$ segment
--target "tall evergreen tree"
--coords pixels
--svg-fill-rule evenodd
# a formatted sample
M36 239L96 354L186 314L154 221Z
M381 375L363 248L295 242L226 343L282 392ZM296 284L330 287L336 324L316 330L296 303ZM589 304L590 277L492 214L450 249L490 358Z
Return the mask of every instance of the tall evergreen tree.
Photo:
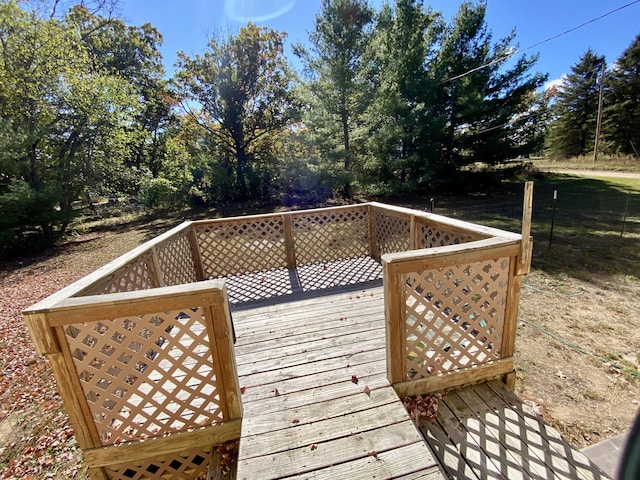
M431 167L434 183L446 182L461 168L474 162L496 164L534 150L541 140L536 131L531 129L532 120L538 113L534 100L533 92L545 82L546 75L529 73L538 58L522 56L516 60L514 66L506 66L516 47L511 45L516 32L494 43L485 20L486 2L475 3L464 2L452 22L446 29L442 37L437 58L431 64L430 74L440 83L437 101L438 108L445 116L444 129L441 133L439 159Z
M614 64L608 78L608 89L606 99L606 108L604 114L604 127L605 137L612 149L619 153L635 155L640 158L640 33Z
M551 110L552 120L549 129L547 142L552 155L562 158L584 155L593 151L597 119L599 90L599 77L605 58L595 53L592 49L588 49L576 65L571 67L571 72L566 76L558 90L556 101Z
M433 144L434 132L442 128L441 115L434 111L436 83L427 71L427 66L435 54L436 43L444 24L440 15L424 8L422 0L397 0L394 6L384 5L379 15L371 50L377 72L374 76L376 96L367 113L368 125L371 133L368 145L372 160L368 163L377 180L394 189L397 182L407 190L421 184L428 172L427 167L436 149Z
M374 13L365 0L323 0L321 8L315 20L315 27L310 36L311 49L307 50L298 44L293 51L302 59L309 77L310 109L306 122L312 130L317 132L317 141L327 161L331 164L329 168L346 173L343 183L343 195L347 197L351 195L350 185L355 171L358 166L358 156L364 142L364 135L357 136L362 123L362 115L371 100L371 90L367 78L368 66L363 59L370 41ZM340 162L342 168L336 168L335 162Z

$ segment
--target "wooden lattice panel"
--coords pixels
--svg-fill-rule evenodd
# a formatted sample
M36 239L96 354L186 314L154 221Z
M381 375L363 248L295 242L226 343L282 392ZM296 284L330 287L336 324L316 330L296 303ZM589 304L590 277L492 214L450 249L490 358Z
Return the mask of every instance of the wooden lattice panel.
M164 282L166 286L179 285L198 281L196 268L189 240L189 230L185 229L184 231L165 241L156 247L156 251L160 265Z
M292 222L295 242L296 262L299 265L321 262L326 262L360 257L369 254L368 211L364 208L353 208L355 209L305 213L298 213L292 216Z
M229 275L267 270L278 268L287 268L283 221L281 217L262 217L264 218L242 220L198 225L196 229L206 278L217 278Z
M158 287L159 286L154 277L152 253L148 252L136 258L132 263L128 264L118 271L105 281L82 293L84 295L99 295L113 293L128 292Z
M418 248L422 249L459 244L487 238L476 234L464 233L444 230L428 224L417 224L419 234L418 239Z
M496 360L500 357L509 273L509 258L502 258L465 265L446 267L408 274L404 289L406 324L406 380L426 377Z
M150 459L132 464L121 464L105 468L109 480L165 480L170 479L181 480L185 479L196 480L204 480L207 476L211 455L212 449L208 448L204 449L198 448L182 454L175 454L162 458Z
M202 307L192 309L135 316L65 326L65 337L93 419L103 445L158 435L223 421L213 362Z
M409 220L403 217L391 215L378 211L375 215L377 241L380 255L388 253L402 252L410 250L411 245L410 238L411 226Z

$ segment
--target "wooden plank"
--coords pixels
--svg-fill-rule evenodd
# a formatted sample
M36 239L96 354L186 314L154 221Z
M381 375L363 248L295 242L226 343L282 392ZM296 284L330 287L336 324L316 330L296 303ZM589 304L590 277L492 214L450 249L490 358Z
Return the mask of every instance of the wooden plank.
M310 443L295 449L276 453L272 455L243 459L243 445L240 446L240 459L238 465L238 479L274 479L306 473L355 460L369 457L371 452L383 453L390 450L417 443L421 439L409 420L401 423L397 423L383 428L360 432L333 440L317 443L310 439Z
M385 303L385 327L387 374L390 383L394 384L404 381L406 373L405 366L404 341L403 335L404 331L404 316L405 300L403 297L401 287L402 281L398 273L393 270L383 256L384 295Z
M469 367L445 374L394 384L394 387L400 398L417 395L443 391L449 389L493 379L507 374L513 371L514 367L514 360L512 356L509 358L504 358L488 363Z
M56 353L48 355L48 359L57 382L57 388L61 396L72 427L73 427L76 439L81 449L86 449L96 447L100 445L100 439L87 404L84 394L78 380L77 373L68 354L68 348L63 349L67 355L60 353ZM68 379L68 381L59 381L62 379Z
M522 233L521 248L519 258L519 265L518 274L527 274L530 270L532 247L531 227L533 204L533 181L529 181L525 183L523 204L522 227Z
M369 233L369 254L373 259L380 260L380 252L378 243L377 238L377 225L375 219L375 215L371 204L367 204L367 213Z
M383 351L380 349L351 354L346 354L340 357L312 362L305 364L286 367L277 370L263 371L251 374L241 375L242 385L246 387L259 386L266 386L275 382L290 381L299 378L310 377L321 374L325 372L330 376L339 378L350 379L355 367L373 365L378 369L383 360ZM312 381L308 387L313 386ZM323 381L329 380L325 377Z
M399 401L374 405L365 411L357 410L341 416L321 419L313 423L292 424L290 428L266 432L262 434L241 437L241 458L245 460L249 458L263 456L295 449L316 443L326 442L338 438L349 436L357 432L361 432L388 426L408 421L408 414ZM420 439L411 424L410 426L416 436L415 441ZM289 417L292 423L294 417ZM365 393L360 394L366 397Z
M289 347L289 355L280 355L276 357L263 359L260 361L253 361L249 363L243 363L238 366L238 373L242 376L261 373L288 368L299 367L321 361L325 361L333 359L339 360L346 357L346 355L371 351L381 351L384 347L384 339L380 336L372 338L369 336L363 336L357 334L355 341L347 336L347 343L343 344L335 340L332 341L333 345L328 346L323 349L313 349L300 351L299 347ZM305 373L296 373L295 375L299 376L306 375L309 369L305 368ZM264 363L268 360L268 364Z
M254 415L273 413L329 401L333 399L343 398L362 393L364 387L369 387L373 391L388 386L388 381L383 373L384 365L380 361L379 372L371 374L362 374L362 370L357 367L345 373L357 372L359 383L355 384L342 373L336 378L331 378L326 375L314 380L308 378L291 380L286 382L286 391L283 382L270 384L269 388L247 388L242 396L245 420ZM274 393L274 387L287 393L276 397ZM320 383L325 381L331 383Z
M261 338L257 342L251 337L239 336L235 348L239 366L242 362L255 362L286 355L291 355L297 347L299 352L325 348L334 344L346 345L361 341L360 335L367 335L371 338L377 338L384 343L384 325L382 320L372 322L363 317L361 321L357 323L348 322L332 323L328 325L329 330L311 331L304 331L300 333L295 333L284 337L266 334L266 338Z
M298 407L285 409L276 414L272 411L263 413L258 409L254 409L258 413L243 420L242 439L255 435L313 424L322 420L349 415L357 412L361 412L384 405L395 403L399 401L397 396L391 387L387 386L386 388L379 388L372 390L368 395L362 392L362 388L358 389L354 388L349 396L320 401Z
M595 480L609 479L609 477L587 458L584 454L573 447L563 439L559 432L545 423L543 419L528 406L520 401L516 395L509 391L499 382L488 382L487 386L492 392L500 397L511 408L504 410L515 420L526 425L527 433L531 437L530 432L538 432L541 438L542 443L548 450L552 458L547 457L549 460L565 459L568 463L565 471L560 471L556 468L555 473L568 479Z
M147 242L137 247L84 277L35 304L30 307L25 311L29 313L35 313L47 311L63 299L79 295L84 291L91 289L93 285L102 282L104 278L125 267L142 255L149 251L152 247L161 243L177 234L181 233L185 228L190 228L191 222L184 222L179 225Z
M292 215L286 214L282 216L284 233L286 256L287 267L291 269L296 267L297 263L296 262L295 243L294 238L292 222Z
M142 460L190 450L194 448L217 445L240 437L241 425L241 419L237 419L201 428L193 431L173 433L169 435L149 438L142 441L134 441L111 446L83 450L84 459L90 467L102 467L124 463L137 462Z
M44 313L33 313L23 315L24 320L29 332L37 353L40 355L47 355L60 352L60 346L57 341L55 334L48 322L47 315Z
M228 302L224 302L210 307L205 311L207 327L209 332L210 350L214 360L214 368L216 368L216 384L221 390L221 397L224 401L223 412L226 419L242 418L242 406L240 398L240 389L233 343L232 325ZM226 291L223 291L223 296L226 297Z
M192 222L189 229L189 243L190 245L198 280L201 281L207 280L205 276L205 270L202 258L201 250L199 244L196 230L195 226Z
M507 257L517 255L520 249L518 241L500 238L491 238L467 243L404 252L390 253L382 255L383 266L386 263L390 265L390 271L396 274L407 273L437 268L445 266L472 263L488 259Z
M504 424L506 429L512 434L512 437L517 439L521 442L521 446L513 445L513 449L519 452L523 456L534 456L552 472L554 476L546 476L542 478L572 478L567 476L571 470L571 466L563 456L552 453L548 444L537 429L533 428L524 421L501 397L488 387L486 383L474 386L471 390L477 396L496 411Z
M152 260L151 267L151 275L155 280L155 284L159 287L165 287L166 285L164 278L164 274L158 256L156 246L153 246L151 249L152 257L151 255Z
M453 443L438 421L432 421L425 419L420 419L418 427L438 462L450 479L457 479L478 480L482 477L480 472L476 472L461 454L457 445Z
M440 225L442 229L455 232L468 233L474 233L486 237L496 237L509 238L515 240L519 238L519 234L468 222L453 218L413 209L375 202L370 202L371 207L375 210L380 210L386 213L393 214L408 219L413 215L419 218L425 223L433 225Z
M354 479L379 479L392 478L396 480L402 479L423 480L441 480L445 478L426 446L422 441L354 460L305 473L303 478L310 479L335 480Z
M223 293L224 283L219 280L208 280L208 281L137 291L69 298L61 301L49 310L48 316L51 326L61 326L75 323L123 317L133 315L174 310L182 308L220 304L227 301Z
M476 394L474 387L456 390L455 394L463 403L459 407L469 411L474 412L480 422L481 436L485 440L485 444L495 445L500 455L500 464L519 466L523 471L526 478L541 478L549 480L560 480L544 462L544 453L537 451L534 445L529 445L525 440L526 436L522 436L522 432L515 432L508 428L509 423L502 414L501 409L496 407L494 401L485 402L483 398ZM505 451L508 456L504 455Z
M518 480L523 477L519 475L513 477L505 476L501 470L500 466L494 463L491 457L486 455L478 443L478 438L471 433L465 424L465 418L460 418L450 409L445 401L441 401L439 405L437 421L446 434L457 448L460 454L468 464L484 478L503 480L507 478L510 480Z
M502 341L500 353L502 357L510 357L514 355L515 351L515 345L517 328L519 305L522 280L523 276L517 275L517 270L518 266L517 257L510 258L509 275L509 283L507 289L504 324L503 329Z

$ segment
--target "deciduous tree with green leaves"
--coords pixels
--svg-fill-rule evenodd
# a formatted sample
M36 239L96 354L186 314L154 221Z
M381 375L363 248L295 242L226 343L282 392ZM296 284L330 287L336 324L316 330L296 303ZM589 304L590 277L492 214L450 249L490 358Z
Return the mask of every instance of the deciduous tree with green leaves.
M283 42L285 34L249 23L236 34L223 38L215 37L211 39L204 54L190 57L180 52L176 80L180 94L189 115L215 138L226 157L225 163L235 171L234 190L238 199L260 196L264 194L275 166L272 149L275 140L273 136L297 118L299 105L294 90L294 75L284 55Z

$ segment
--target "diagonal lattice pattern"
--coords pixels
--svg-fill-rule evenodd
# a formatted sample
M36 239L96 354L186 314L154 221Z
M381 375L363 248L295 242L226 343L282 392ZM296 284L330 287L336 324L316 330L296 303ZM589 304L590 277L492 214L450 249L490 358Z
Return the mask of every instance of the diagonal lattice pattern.
M294 293L294 284L291 277L296 273L285 268L281 268L268 271L256 272L236 275L225 278L228 295L230 303L234 305L280 296L288 295Z
M378 280L382 278L382 268L380 263L368 256L363 256L358 258L340 261L310 264L298 267L298 273L301 286L303 291L312 291L342 286L358 284Z
M159 286L153 277L152 256L152 252L146 252L138 257L132 262L128 264L118 271L105 281L86 291L82 292L82 295L100 295L104 294L126 292L154 288Z
M423 249L459 244L479 240L486 237L472 234L467 232L463 233L461 232L447 231L428 224L418 224L417 226L419 234L418 239L418 248Z
M378 211L375 214L376 228L376 238L379 248L380 255L388 253L402 252L410 250L411 244L410 238L411 228L410 222L407 218L391 215Z
M296 255L296 261L298 265L355 258L369 254L369 238L368 213L366 208L356 207L352 209L318 213L297 213L292 216Z
M218 278L224 276L287 267L283 221L281 216L256 218L196 225L196 231L206 278Z
M195 282L198 281L195 263L189 240L189 229L185 229L156 247L156 251L160 265L165 285L169 286Z
M123 464L106 467L107 477L111 480L164 480L168 478L183 479L189 478L193 479L206 478L211 458L211 448L205 449L198 448L181 455L175 454L162 458L156 458L139 462L135 464Z
M506 257L458 266L450 266L408 274L404 289L406 324L406 379L417 379L491 361L499 358L504 324L510 260Z
M223 420L213 361L202 307L189 309L75 324L65 327L65 337L93 419L103 446L214 423Z

